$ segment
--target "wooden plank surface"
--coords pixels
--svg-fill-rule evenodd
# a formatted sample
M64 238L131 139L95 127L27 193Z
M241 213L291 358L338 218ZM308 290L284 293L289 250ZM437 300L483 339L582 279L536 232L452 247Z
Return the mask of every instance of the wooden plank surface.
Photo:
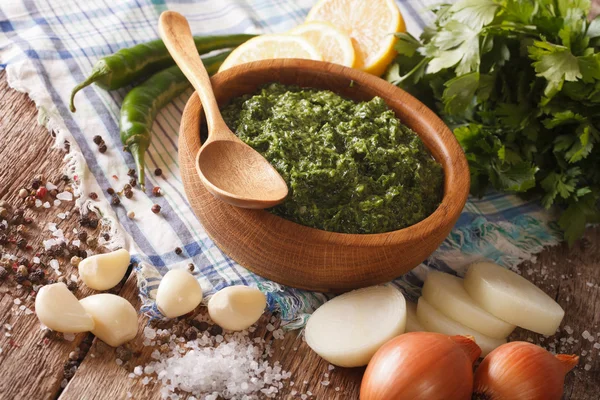
M125 399L128 391L134 399L160 399L158 385L143 385L139 379L127 378L134 365L144 365L148 360L152 349L142 346L142 334L131 344L134 357L122 366L116 364L115 351L96 340L90 350L81 354L83 361L65 390L61 392L61 383L66 384L63 367L71 352L89 335L79 334L71 341L51 339L44 342L36 316L18 308L23 305L32 310L33 302L25 288L17 289L17 284L12 276L0 284L0 399ZM568 375L566 381L565 400L590 400L598 398L597 390L600 386L600 350L592 346L600 340L600 265L600 229L589 229L584 239L578 241L571 250L563 245L544 251L535 264L526 264L521 267L523 274L556 299L567 311L562 331L549 339L519 329L510 340L529 340L545 346L556 341L559 351L562 339L567 343L565 351L585 355L574 372ZM16 196L20 187L29 185L33 176L42 172L54 182L59 182L64 151L49 148L53 141L45 128L38 126L35 108L26 95L12 91L7 86L4 73L0 73L0 199L6 200L14 207L21 207L22 200ZM363 368L328 370L328 365L309 349L298 331L287 333L283 340L274 340L262 323L254 335L274 341L271 362L280 361L285 369L291 371L294 387L288 384L279 398L297 398L291 391L305 392L310 391L317 399L357 399ZM80 228L75 214L63 221L56 220L59 209L52 206L51 210L26 211L24 216L33 216L34 222L29 228L28 240L33 246L32 251L24 251L30 258L40 247L41 239L49 237L49 231L44 228L48 222L57 222L65 232ZM130 276L119 294L139 307L134 276ZM61 268L66 276L76 273L68 264L68 260L61 260ZM0 249L19 256L22 252L12 245ZM586 330L596 337L594 343L583 339L582 334ZM90 294L89 290L80 288L75 294L80 298ZM145 317L140 316L140 333L146 323ZM62 204L60 210L69 210L69 204ZM23 304L15 305L14 298L19 298ZM325 380L331 381L327 387L320 384ZM7 330L4 324L10 324L11 330Z

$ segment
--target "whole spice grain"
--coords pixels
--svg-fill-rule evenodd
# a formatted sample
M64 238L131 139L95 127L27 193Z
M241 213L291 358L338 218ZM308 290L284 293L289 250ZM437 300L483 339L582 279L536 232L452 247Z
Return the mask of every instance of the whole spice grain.
M162 194L161 188L157 186L154 186L152 190L152 194L155 196L161 196Z
M111 187L110 186L107 190L107 193L112 196L113 194L114 196L115 192L113 188Z
M180 255L182 253L182 249L180 247L176 247L175 250L174 250L177 255Z
M78 289L78 285L76 281L70 280L67 284L67 288L72 292L74 292Z
M29 274L29 272L26 266L24 265L19 265L17 268L17 274L22 275L20 276L27 277Z
M23 238L21 238L17 240L16 244L18 248L23 249L27 246L27 241Z
M110 235L107 233L103 233L102 236L105 241L109 241L110 239Z
M137 181L135 177L133 177L129 180L129 184L133 187L136 187L137 183Z
M32 181L31 185L32 189L36 190L40 187L42 183L40 179L38 178L34 178Z
M35 205L35 196L27 196L25 199L24 205L28 208L33 208Z
M161 210L161 209L160 205L156 204L154 204L151 209L152 212L156 214L158 214Z
M220 335L223 333L223 329L218 325L212 325L209 330L209 333L214 336L219 335Z
M195 268L195 267L193 263L189 263L188 266L188 271L193 272Z
M5 267L1 266L0 267L0 280L5 280L8 275L8 271Z
M98 198L98 194L95 192L91 192L89 195L89 197L93 200L97 200Z
M65 174L63 174L60 179L62 179L60 180L66 183L68 183L70 180L69 176Z
M128 191L132 189L132 186L129 184L125 184L124 188L123 186L123 191Z
M94 237L89 237L86 241L86 243L89 247L94 248L96 247L98 243L96 238Z
M23 221L25 223L23 224L29 225L33 223L33 218L29 217L25 217Z
M154 172L154 175L157 176L161 176L162 174L162 169L158 168L156 168Z
M26 227L22 224L21 224L17 226L16 232L20 235L26 235L28 232Z
M111 200L111 204L115 205L119 205L120 203L120 199L118 195L114 194L113 193Z
M98 223L99 223L98 219L94 218L90 218L88 226L93 229L96 229L98 227Z
M75 267L78 267L79 263L83 260L81 258L77 256L73 256L70 260L70 264Z
M4 219L8 217L8 210L6 208L2 207L0 207L0 218Z
M37 284L42 283L45 277L45 275L44 271L43 271L39 269L32 271L29 275L29 280L34 283Z
M127 217L130 219L131 219L135 218L135 214L134 211L130 211L127 213Z
M125 346L118 346L116 349L116 357L124 362L130 361L133 355L132 351L127 347Z
M130 188L129 190L124 191L124 194L126 198L131 199L133 196L133 192Z
M81 231L79 232L78 233L78 238L81 242L85 242L87 240L88 236L87 232L85 231Z
M0 234L0 245L6 245L8 242L8 236L5 234Z
M130 168L127 173L127 175L131 177L135 176L136 172L135 169L131 168Z
M28 196L29 192L25 189L23 188L19 190L18 197L23 199Z
M99 135L95 135L93 138L93 142L98 145L103 142L103 140L101 136Z
M48 191L44 186L38 188L35 195L38 199L42 199L47 195Z
M100 144L98 148L99 152L103 154L104 153L107 151L107 147L105 143L101 143L103 144Z
M184 337L189 341L194 340L196 340L198 336L198 332L195 327L191 327L187 329L186 329L184 333Z
M49 191L49 195L55 199L58 194L58 190L57 189L53 189Z
M191 325L198 329L201 332L203 332L207 330L210 326L207 321L203 321L195 320L195 319L191 321Z

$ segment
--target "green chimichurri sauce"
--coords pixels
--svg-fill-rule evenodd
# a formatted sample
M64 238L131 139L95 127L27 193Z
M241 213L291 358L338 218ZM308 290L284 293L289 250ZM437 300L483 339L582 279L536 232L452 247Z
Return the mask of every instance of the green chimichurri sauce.
M230 128L246 143L258 151L276 168L288 185L289 195L285 202L271 209L272 213L300 224L328 231L351 233L379 233L396 230L415 224L430 215L439 205L443 194L443 173L441 165L434 160L418 136L410 129L402 124L381 98L375 97L371 101L358 103L328 91L272 83L264 86L257 93L236 98L222 109L223 117Z

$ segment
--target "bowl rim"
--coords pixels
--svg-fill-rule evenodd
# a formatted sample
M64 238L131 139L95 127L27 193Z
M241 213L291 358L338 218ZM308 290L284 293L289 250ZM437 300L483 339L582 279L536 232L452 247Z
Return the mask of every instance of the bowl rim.
M287 230L296 232L299 237L310 237L327 244L347 246L362 246L393 245L400 242L413 241L417 243L450 223L454 224L465 204L469 194L470 178L467 160L462 149L454 135L441 119L431 110L413 96L396 86L378 77L359 70L327 62L302 59L287 58L263 60L238 65L217 73L211 79L214 90L218 92L219 86L234 78L239 79L248 71L267 72L273 69L296 69L300 66L306 72L337 75L359 84L369 86L378 93L392 92L390 94L382 96L389 108L396 109L402 105L406 111L418 115L420 121L429 121L428 125L438 125L436 132L438 145L445 153L454 155L452 160L437 160L442 166L444 174L444 193L438 208L424 219L413 225L397 230L380 233L345 233L328 231L299 224L264 210L236 209L241 213L256 213L256 217L263 223L264 228L274 231ZM194 92L187 101L182 116L182 122L198 124L201 117L195 118L188 112L194 107L187 107L194 102L200 103L199 96ZM203 142L199 145L194 158L196 171L198 174L198 158ZM391 105L386 97L394 96L402 100L396 105ZM422 132L413 129L422 140ZM430 147L423 141L430 152ZM203 105L199 104L201 111Z

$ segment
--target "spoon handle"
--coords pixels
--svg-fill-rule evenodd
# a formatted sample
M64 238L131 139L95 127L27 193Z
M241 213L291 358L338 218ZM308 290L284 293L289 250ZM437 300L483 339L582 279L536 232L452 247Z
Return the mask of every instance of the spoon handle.
M222 133L228 131L227 126L222 117L213 91L209 76L195 46L189 24L186 18L182 15L173 11L165 11L160 15L159 24L159 33L169 52L179 67L195 89L199 96L206 116L209 134L214 139Z

